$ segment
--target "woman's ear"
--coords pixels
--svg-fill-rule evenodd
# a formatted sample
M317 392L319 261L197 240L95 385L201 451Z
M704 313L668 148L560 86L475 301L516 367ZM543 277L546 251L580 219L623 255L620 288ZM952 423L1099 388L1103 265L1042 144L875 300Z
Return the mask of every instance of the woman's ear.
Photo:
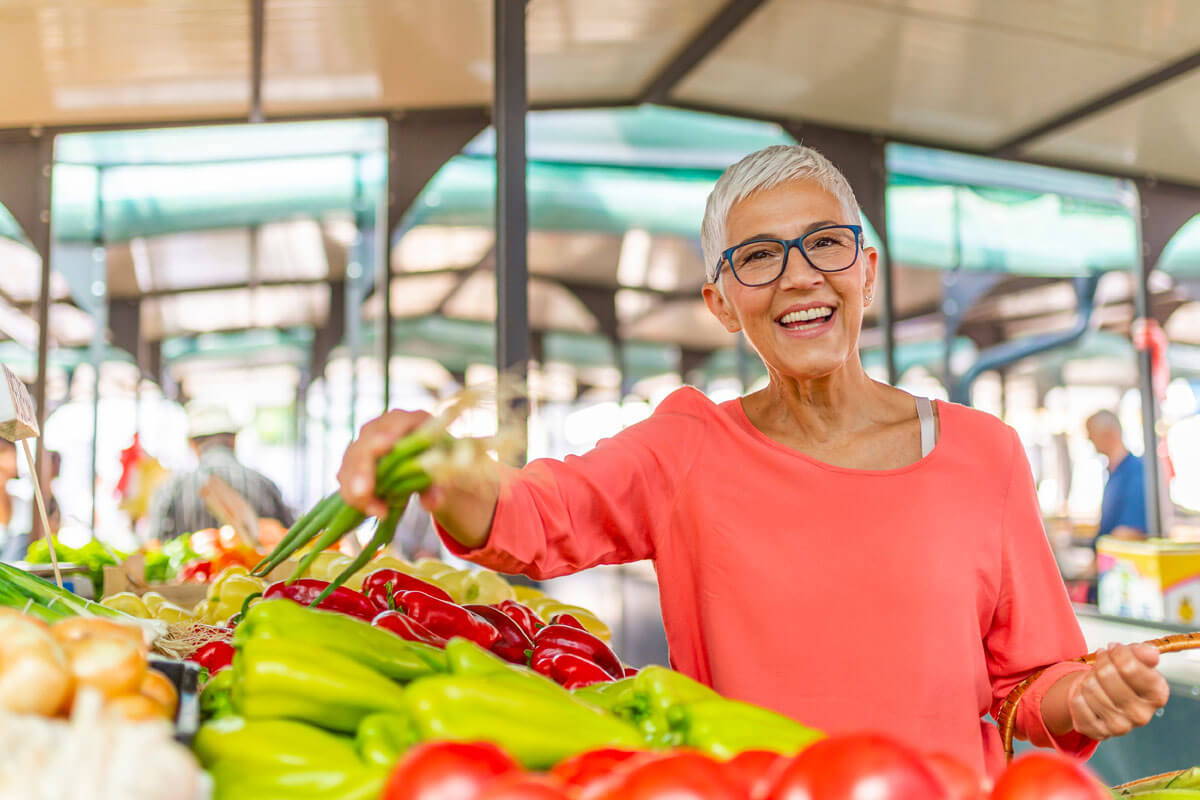
M864 282L863 291L864 307L869 306L876 292L876 284L879 253L874 247L866 247L863 249L864 267Z
M736 333L742 330L742 326L733 312L732 307L721 293L716 284L710 282L704 284L702 288L703 297L707 306L710 311L730 333Z

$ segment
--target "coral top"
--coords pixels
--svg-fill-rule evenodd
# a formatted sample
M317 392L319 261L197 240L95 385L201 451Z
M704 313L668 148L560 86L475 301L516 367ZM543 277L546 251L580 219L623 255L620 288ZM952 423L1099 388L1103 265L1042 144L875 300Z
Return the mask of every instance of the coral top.
M440 531L452 552L499 571L549 579L597 565L652 559L656 566L672 665L730 697L766 706L832 733L867 729L889 732L926 751L945 751L994 774L1004 765L1000 736L982 717L997 710L1006 693L1036 669L1084 654L1085 645L1043 530L1031 471L1017 434L996 417L939 401L940 439L927 457L902 468L867 472L824 464L767 437L752 425L738 399L717 405L696 389L682 388L667 398L650 418L600 443L586 455L536 461L505 475L490 537L484 548L468 551ZM1074 733L1053 741L1040 716L1041 698L1054 680L1083 665L1061 663L1033 686L1019 705L1018 732L1037 744L1089 756L1095 743Z

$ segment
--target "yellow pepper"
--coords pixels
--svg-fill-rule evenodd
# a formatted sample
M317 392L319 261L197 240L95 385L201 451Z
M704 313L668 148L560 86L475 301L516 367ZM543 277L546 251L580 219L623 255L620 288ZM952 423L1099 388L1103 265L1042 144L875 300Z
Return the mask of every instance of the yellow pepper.
M428 578L430 582L445 590L455 602L461 604L474 602L471 596L473 577L469 570L457 570Z
M534 601L548 596L537 588L521 585L514 585L513 589L516 601L528 606Z
M150 613L153 615L157 608L163 604L168 602L164 596L157 592L149 591L141 595L142 602Z
M182 608L169 602L164 601L155 608L153 612L153 618L172 624L178 624L187 623L195 621L194 615Z
M490 605L499 603L505 600L516 600L516 595L512 586L497 573L485 570L474 574L472 583L477 589L471 602L481 604Z
M552 598L547 597L540 599L536 599L526 604L540 617L548 623L558 614L569 614L574 617L589 631L606 642L611 641L612 632L610 628L591 611L579 606L562 603Z
M459 571L453 567L435 559L424 558L414 564L415 576L430 580Z
M209 599L215 599L219 598L226 581L235 576L249 576L249 570L245 566L239 565L232 565L222 570L209 584L208 595Z
M152 616L141 598L132 592L121 592L105 598L101 601L101 605L118 610L139 618L147 619Z
M309 568L307 574L300 576L323 580L329 580L329 574L337 575L339 571L353 560L337 551L323 551L316 556Z
M247 575L235 575L230 577L224 582L220 594L214 597L210 593L210 599L220 604L235 604L239 608L247 596L262 592L265 587L263 580Z

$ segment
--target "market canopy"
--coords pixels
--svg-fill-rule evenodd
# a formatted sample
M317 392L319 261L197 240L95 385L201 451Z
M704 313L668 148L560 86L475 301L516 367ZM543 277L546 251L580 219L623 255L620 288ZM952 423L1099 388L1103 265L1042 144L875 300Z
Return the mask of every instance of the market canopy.
M1200 70L1200 6L1172 1L1063 3L928 0L846 4L835 0L659 0L615 5L607 0L531 0L527 11L529 96L535 106L635 105L645 101L829 126L952 149L1012 156L1200 184ZM492 4L473 0L275 0L264 4L263 37L254 37L251 3L240 0L179 0L150 4L24 0L0 14L0 69L17 79L0 83L0 127L118 124L150 125L172 120L249 119L257 89L266 118L489 106L492 96ZM261 63L261 85L251 86L254 64Z

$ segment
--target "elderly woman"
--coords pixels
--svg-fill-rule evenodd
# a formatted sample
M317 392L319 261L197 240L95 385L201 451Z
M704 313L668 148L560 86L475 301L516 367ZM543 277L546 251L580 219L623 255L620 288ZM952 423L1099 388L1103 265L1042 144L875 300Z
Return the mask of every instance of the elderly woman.
M921 398L871 379L861 366L858 345L864 312L876 290L878 252L864 245L857 201L844 176L819 153L802 146L774 146L748 156L725 171L709 197L701 232L708 277L702 296L727 331L744 334L769 371L768 386L741 399L715 404L694 388L678 389L648 419L602 442L584 456L539 460L470 488L435 486L422 497L452 552L499 571L548 579L602 564L654 560L673 666L729 696L764 705L831 732L871 729L888 732L925 750L945 751L994 774L1004 762L998 731L982 719L1033 671L1049 666L1017 706L1018 736L1076 754L1089 755L1097 741L1146 723L1169 696L1153 648L1113 646L1092 667L1066 662L1086 649L1044 534L1030 468L1016 433L994 417L965 407ZM422 422L423 414L394 411L368 424L346 454L339 477L345 500L372 514L386 511L373 492L374 463L396 439Z

